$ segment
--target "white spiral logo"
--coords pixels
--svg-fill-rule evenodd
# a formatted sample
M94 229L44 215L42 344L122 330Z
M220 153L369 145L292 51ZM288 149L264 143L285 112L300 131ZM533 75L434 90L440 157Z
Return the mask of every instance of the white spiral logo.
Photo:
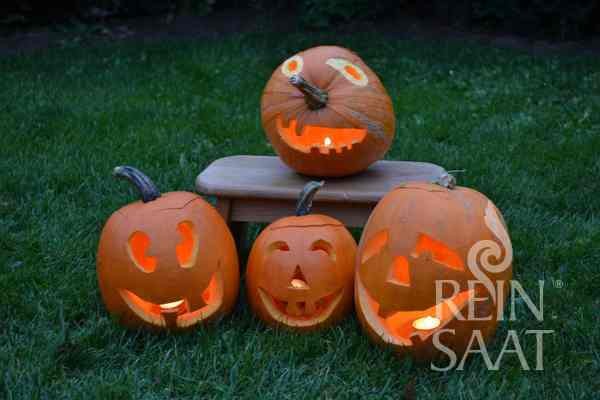
M474 244L469 251L467 261L469 269L473 274L488 290L494 303L496 303L496 293L494 284L487 276L484 271L495 274L505 271L511 265L513 257L513 251L511 242L508 234L498 215L497 211L492 203L489 200L485 212L484 220L486 225L494 234L502 244L503 248L496 242L492 240L481 240ZM491 259L500 260L504 251L504 257L498 264L492 264Z

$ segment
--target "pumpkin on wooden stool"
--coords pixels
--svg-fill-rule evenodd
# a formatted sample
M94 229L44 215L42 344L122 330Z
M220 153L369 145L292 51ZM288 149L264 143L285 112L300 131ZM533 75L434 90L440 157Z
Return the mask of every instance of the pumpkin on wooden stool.
M354 263L356 250L356 242L344 225L336 219L323 215L309 215L313 196L323 183L309 182L302 191L297 207L296 216L285 217L274 222L262 231L254 243L249 258L246 275L246 279L249 302L256 315L268 324L300 330L310 330L331 325L345 316L352 309Z
M213 207L196 194L187 192L173 192L161 194L149 178L137 169L126 165L114 169L114 176L129 180L140 192L142 200L127 205L112 214L102 230L97 253L97 274L103 300L109 312L125 325L133 327L143 326L160 329L179 330L223 316L231 310L237 298L239 285L238 258L233 238L225 222Z
M382 158L391 145L395 130L395 120L392 102L377 75L352 51L337 46L320 46L299 53L284 61L273 73L263 92L261 103L262 124L268 138L281 159L290 167L300 173L313 176L334 177L346 176L362 171L374 162Z
M440 343L458 354L464 353L476 329L486 341L495 331L499 314L507 296L512 275L512 247L503 218L493 203L481 193L467 188L454 186L450 179L445 186L432 183L408 183L388 193L377 205L365 226L358 249L355 282L355 304L360 322L371 338L400 352L413 354L420 361L435 359L442 354L432 341L437 333Z

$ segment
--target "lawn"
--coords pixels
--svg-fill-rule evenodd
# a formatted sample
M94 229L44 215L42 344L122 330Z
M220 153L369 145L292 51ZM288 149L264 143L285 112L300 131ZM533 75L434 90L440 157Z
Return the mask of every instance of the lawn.
M419 398L487 398L492 399L599 398L600 394L600 100L600 60L568 56L532 56L519 51L482 47L472 43L397 40L371 34L326 36L289 35L282 38L255 34L226 37L217 41L106 44L95 47L74 47L0 59L0 364L0 398L262 398L400 398L411 381ZM243 288L235 312L217 324L177 336L125 330L111 320L103 307L96 282L95 253L101 227L112 211L137 198L132 188L110 176L114 165L136 165L153 178L162 191L194 190L194 177L214 159L232 154L274 154L262 132L259 109L260 94L273 69L287 56L318 43L334 43L353 48L379 74L393 99L398 122L395 141L387 159L430 161L451 169L465 169L458 183L482 191L498 205L508 223L515 253L514 274L537 303L538 280L544 280L544 321L536 321L522 301L516 303L517 320L502 323L490 350L495 360L509 329L517 330L530 367L535 365L535 337L523 333L529 329L551 329L556 333L544 336L544 371L523 371L516 354L506 354L498 371L487 371L481 356L474 355L463 370L439 373L371 345L353 316L325 332L302 335L266 328L250 314Z

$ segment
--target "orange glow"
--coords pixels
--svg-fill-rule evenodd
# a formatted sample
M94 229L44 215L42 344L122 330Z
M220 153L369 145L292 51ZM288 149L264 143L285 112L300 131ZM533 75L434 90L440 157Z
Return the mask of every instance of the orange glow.
M298 63L296 60L293 60L288 63L288 70L291 71L295 71L297 69Z
M289 251L290 250L289 247L286 242L282 241L277 241L272 243L269 245L268 250L271 252L275 250L285 251Z
M311 245L311 250L314 251L322 251L328 255L334 262L336 258L335 253L335 252L331 244L324 240L320 239L316 241Z
M217 280L216 274L214 274L211 279L208 286L207 287L203 292L202 294L202 298L207 305L214 301L217 296L218 296L219 290L219 283Z
M305 281L298 279L292 279L290 283L291 285L291 287L298 289L308 289L308 286Z
M362 77L358 71L354 67L350 65L346 65L344 68L347 73L357 80L360 80Z
M431 330L437 328L440 324L441 322L439 318L428 316L424 316L426 317L419 318L414 321L413 321L412 325L415 329L422 330Z
M410 283L409 268L409 264L407 259L403 256L397 256L394 260L390 272L389 280L408 286Z
M294 273L290 282L290 288L307 290L311 288L308 284L306 279L299 266L296 266Z
M185 300L180 300L176 301L167 303L160 304L160 308L164 310L171 310L176 308L180 306L184 301Z
M187 268L192 267L194 263L193 257L195 249L196 240L194 232L192 222L186 221L179 224L178 225L177 229L180 233L183 239L181 243L176 246L176 253L179 263L182 267Z
M383 248L387 243L389 238L388 230L382 230L377 233L371 238L369 240L363 250L362 258L361 263L364 263L377 254L380 253Z
M424 234L420 234L413 255L415 258L424 253L431 253L432 257L434 261L447 266L447 267L459 270L464 270L464 263L459 254L458 254L442 242L436 240Z
M297 119L291 119L288 127L284 127L281 117L277 117L277 128L281 137L287 144L296 149L305 152L309 152L314 148L318 149L321 153L327 154L332 150L340 152L345 148L350 149L354 144L362 142L366 136L367 130L355 128L333 128L311 125L305 125L299 135L297 131Z
M128 250L129 254L136 266L144 271L149 273L154 271L158 262L155 257L147 256L145 254L150 245L150 239L148 235L140 231L135 231L130 237L128 243Z

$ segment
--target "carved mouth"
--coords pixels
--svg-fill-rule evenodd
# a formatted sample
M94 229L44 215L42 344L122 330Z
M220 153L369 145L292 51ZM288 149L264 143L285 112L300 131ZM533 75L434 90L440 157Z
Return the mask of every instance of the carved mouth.
M325 320L331 315L340 301L343 295L343 290L341 289L335 291L330 294L323 297L314 302L300 301L291 302L278 299L270 294L264 289L259 287L259 293L261 300L269 312L269 314L282 324L292 327L307 327L316 325Z
M291 147L297 150L307 153L316 151L322 154L329 154L333 151L339 153L351 150L354 145L361 142L365 139L367 133L367 129L349 128L333 128L311 125L305 125L300 133L297 132L297 119L290 119L288 127L285 127L281 116L277 116L277 130L281 138Z
M424 310L412 311L399 311L384 317L379 314L380 304L372 298L360 280L356 279L357 299L357 304L364 317L376 333L387 343L397 346L412 346L419 342L424 342L455 319L457 312L462 312L475 296L475 289L463 291L440 303ZM420 325L423 329L417 329Z
M205 320L221 307L223 299L223 280L222 273L219 268L212 276L207 288L200 295L205 305L197 309L191 311L188 299L177 299L171 302L159 304L143 299L131 291L124 289L118 290L121 296L132 312L145 322L158 327L177 328L185 328L193 325L200 321Z

